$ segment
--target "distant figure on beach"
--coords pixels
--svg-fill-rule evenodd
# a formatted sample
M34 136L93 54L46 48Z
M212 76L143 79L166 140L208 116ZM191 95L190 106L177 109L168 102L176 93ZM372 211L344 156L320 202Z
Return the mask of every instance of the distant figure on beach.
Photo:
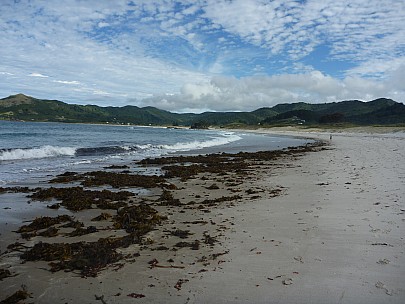
M332 134L330 134L330 141L332 141Z

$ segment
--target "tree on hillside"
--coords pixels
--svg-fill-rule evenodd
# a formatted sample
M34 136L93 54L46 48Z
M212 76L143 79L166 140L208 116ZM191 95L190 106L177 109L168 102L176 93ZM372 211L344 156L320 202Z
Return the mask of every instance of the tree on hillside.
M340 123L344 121L344 115L341 113L331 113L333 114L328 114L324 115L319 118L319 123Z

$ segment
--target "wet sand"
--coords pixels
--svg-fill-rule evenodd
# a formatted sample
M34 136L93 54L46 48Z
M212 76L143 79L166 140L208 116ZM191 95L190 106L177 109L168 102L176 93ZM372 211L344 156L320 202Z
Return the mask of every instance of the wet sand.
M97 276L84 278L76 271L50 273L48 262L28 262L21 264L18 251L1 255L0 268L9 270L13 276L0 280L1 300L25 285L32 298L25 302L46 303L257 303L403 303L405 299L405 256L404 252L405 190L405 138L391 135L355 133L345 134L334 133L332 142L321 151L287 155L272 161L255 162L254 169L245 174L220 175L206 172L184 182L179 179L169 180L179 188L170 192L183 203L198 202L184 206L162 206L156 203L161 193L157 190L146 197L134 199L144 200L168 218L146 235L142 244L135 244L120 250L127 258L99 272ZM198 201L236 196L241 198L221 202L210 207L199 207ZM329 140L329 133L292 133L288 130L288 134ZM97 214L97 209L73 214L82 221ZM200 245L197 251L187 247L175 247L180 242L193 242L197 240ZM2 244L19 236L6 230L2 234ZM50 242L49 238L35 237L25 244L30 246L39 241ZM190 235L185 240L171 232L189 230ZM89 242L101 236L89 234L79 238ZM67 242L68 237L61 235L51 241ZM48 204L33 201L32 204Z

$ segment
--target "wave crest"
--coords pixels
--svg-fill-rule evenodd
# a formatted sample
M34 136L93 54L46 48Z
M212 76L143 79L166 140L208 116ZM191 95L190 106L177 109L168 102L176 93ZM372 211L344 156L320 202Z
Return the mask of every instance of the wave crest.
M198 141L180 142L172 144L162 145L147 144L139 145L108 146L96 147L63 147L47 145L36 148L30 148L20 149L22 148L0 150L0 161L37 159L68 156L77 157L91 158L95 157L106 156L110 157L126 155L138 155L143 157L156 156L167 153L167 152L196 150L204 148L222 145L242 139L239 135L226 133L220 137L216 137L206 140Z
M29 159L35 159L52 157L65 156L74 156L77 148L67 147L60 147L47 145L38 148L20 149L12 149L0 151L0 161L14 160Z
M227 144L241 139L241 137L235 134L223 134L227 136L221 137L217 137L210 140L202 141L195 141L182 143L178 143L171 145L162 145L161 147L165 149L179 151L197 150L199 149L217 146Z

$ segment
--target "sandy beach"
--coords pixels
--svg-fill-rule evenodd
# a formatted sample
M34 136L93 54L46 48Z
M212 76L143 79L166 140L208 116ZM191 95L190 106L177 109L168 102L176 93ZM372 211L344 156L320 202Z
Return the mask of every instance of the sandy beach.
M67 269L50 273L49 261L21 261L20 254L40 241L51 242L95 241L101 237L121 237L125 233L118 229L101 229L113 225L108 221L95 224L90 219L100 214L100 209L90 209L73 213L75 219L83 222L85 226L96 225L99 231L78 237L67 237L68 230L52 238L37 235L23 241L19 234L11 231L19 228L14 222L8 227L2 227L0 269L9 273L0 280L0 301L23 288L30 297L20 303L301 303L405 303L405 136L394 133L334 133L330 142L330 134L313 130L309 132L298 132L294 130L265 131L312 138L326 142L325 146L315 148L311 152L298 151L285 154L273 159L247 160L249 167L245 170L234 169L228 174L209 172L199 173L192 178L173 177L165 181L176 187L166 188L172 197L165 199L162 195L162 189L154 189L130 199L136 204L145 204L157 210L163 219L136 244L116 249L124 258L100 270L96 276L84 276L80 271ZM25 245L20 251L7 249L7 245L18 241ZM69 212L46 209L46 214L61 215ZM26 194L3 194L23 198ZM34 201L30 204L50 204ZM39 215L31 214L31 220ZM6 214L9 209L0 211Z

